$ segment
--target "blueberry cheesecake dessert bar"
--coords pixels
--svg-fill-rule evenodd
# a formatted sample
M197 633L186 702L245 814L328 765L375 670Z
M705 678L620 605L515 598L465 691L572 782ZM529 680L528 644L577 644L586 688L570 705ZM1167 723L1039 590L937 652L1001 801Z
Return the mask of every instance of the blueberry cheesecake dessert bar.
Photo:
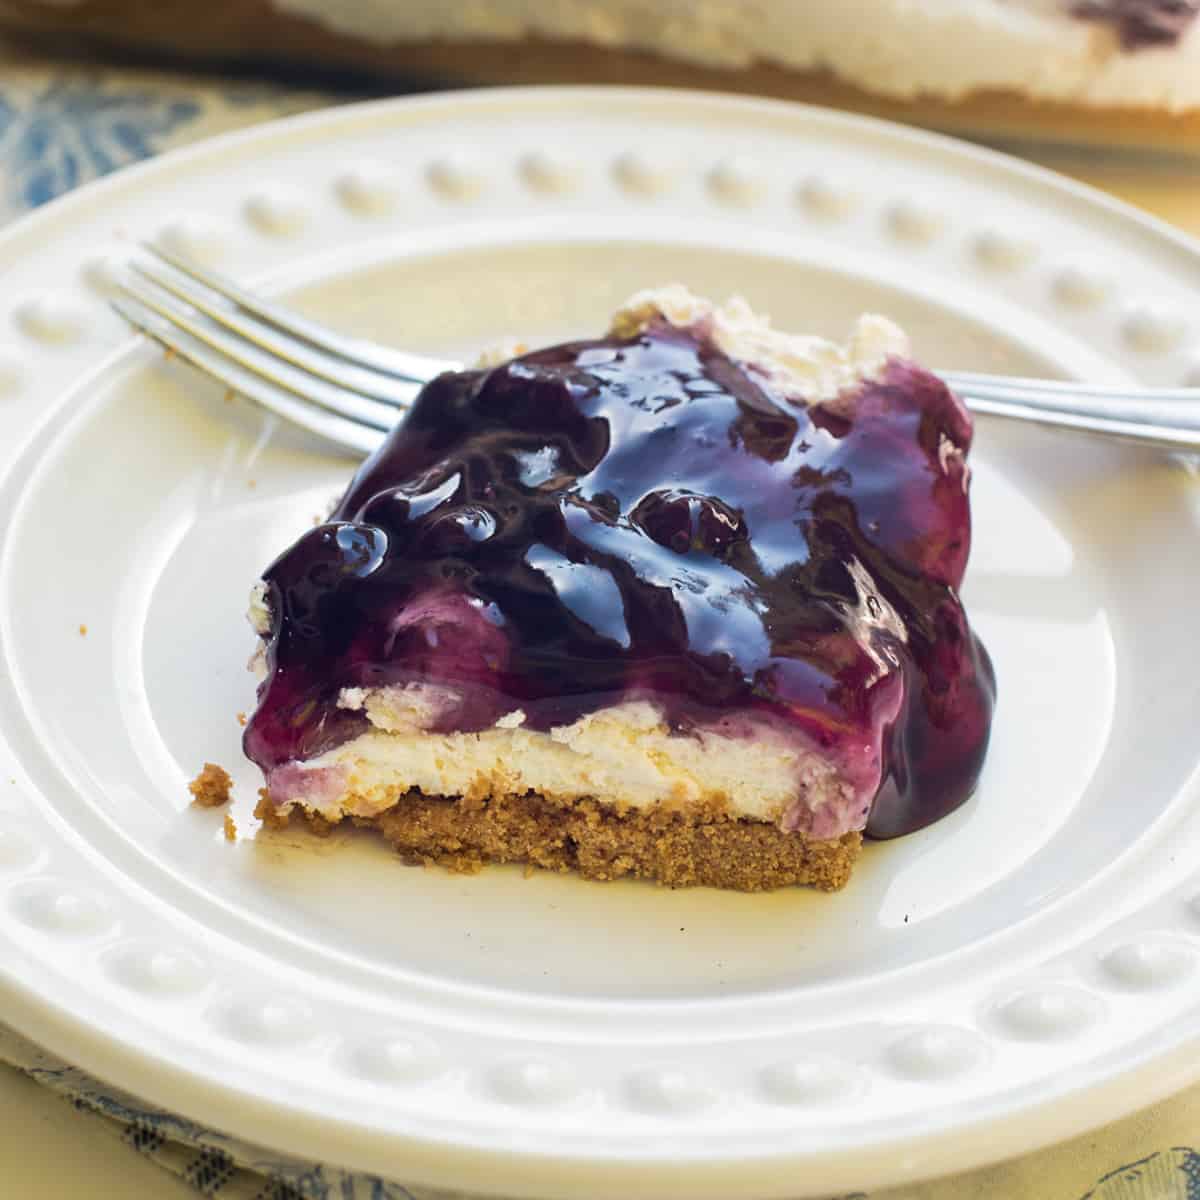
M891 838L921 828L961 805L974 790L986 752L994 694L992 669L957 596L970 545L967 454L973 427L960 399L911 359L904 334L882 317L862 316L846 345L780 332L738 300L717 307L676 285L634 296L604 334L433 379L381 448L360 468L329 520L306 533L266 569L251 601L265 671L243 746L266 776L258 815L275 824L300 814L318 829L346 820L376 828L408 860L472 871L487 862L514 862L608 880L628 876L751 891L804 883L834 890L847 882L865 837Z

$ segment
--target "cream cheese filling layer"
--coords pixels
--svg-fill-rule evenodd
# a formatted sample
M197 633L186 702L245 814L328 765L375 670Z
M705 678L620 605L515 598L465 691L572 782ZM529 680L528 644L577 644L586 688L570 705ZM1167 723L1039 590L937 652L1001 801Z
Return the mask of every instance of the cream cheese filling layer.
M600 709L570 724L543 731L525 728L520 709L508 714L490 728L476 732L433 732L421 726L435 720L441 701L434 688L345 689L341 706L365 712L372 725L367 732L317 757L272 771L269 785L273 802L284 810L298 805L333 821L347 815L371 817L396 803L410 787L432 796L539 794L566 801L587 798L618 808L717 806L733 816L804 828L817 836L840 836L851 794L832 763L754 718L733 718L703 730L680 732L669 728L656 706L647 701L627 701Z

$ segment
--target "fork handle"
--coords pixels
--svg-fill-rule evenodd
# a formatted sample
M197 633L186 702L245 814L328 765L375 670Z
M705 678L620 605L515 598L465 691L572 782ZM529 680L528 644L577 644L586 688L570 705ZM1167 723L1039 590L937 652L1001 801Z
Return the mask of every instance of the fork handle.
M1024 395L1018 391L980 391L965 387L961 393L963 400L974 412L1091 434L1134 444L1180 451L1200 451L1200 403L1193 401L1166 401L1118 399L1112 397L1056 396L1051 402L1035 391Z

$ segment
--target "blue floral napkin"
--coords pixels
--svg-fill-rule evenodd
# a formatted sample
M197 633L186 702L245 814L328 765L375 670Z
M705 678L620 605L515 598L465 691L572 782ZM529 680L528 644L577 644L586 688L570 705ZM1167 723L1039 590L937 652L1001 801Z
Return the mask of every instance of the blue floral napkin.
M27 50L7 51L0 42L0 224L91 179L173 147L267 119L357 98L280 86L129 69L107 69L32 57ZM453 1193L404 1186L373 1176L291 1160L152 1107L57 1060L0 1024L0 1070L16 1069L37 1080L77 1108L80 1122L118 1139L192 1186L200 1195L234 1200L455 1200ZM1096 1133L1008 1163L933 1183L838 1197L842 1200L1200 1200L1200 1108L1200 1087Z
M61 63L32 55L27 49L7 50L0 40L0 224L85 182L158 153L206 137L273 118L358 98L261 83Z

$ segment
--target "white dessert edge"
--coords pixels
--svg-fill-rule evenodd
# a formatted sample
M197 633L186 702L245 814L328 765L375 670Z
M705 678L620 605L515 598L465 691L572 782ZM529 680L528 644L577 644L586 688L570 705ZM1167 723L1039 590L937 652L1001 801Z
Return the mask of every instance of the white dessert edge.
M720 306L696 295L680 284L671 284L638 292L615 312L610 331L618 337L633 337L659 315L678 328L702 326L726 355L767 379L779 391L795 401L810 404L830 404L861 383L878 378L890 357L908 358L911 348L906 334L889 319L871 313L859 316L846 343L840 344L818 336L795 334L773 328L768 315L756 313L744 298L735 295Z
M271 0L277 9L313 20L331 31L383 45L435 39L516 41L531 35L655 53L707 66L742 68L761 62L801 71L824 68L870 91L906 99L926 95L956 100L980 90L1007 90L1032 98L1096 107L1136 107L1178 112L1200 107L1200 22L1176 45L1124 51L1112 26L1073 17L1067 0L841 0L829 5L805 0L774 0L772 4L696 3L685 0L499 0L487 4L453 5L427 0Z

